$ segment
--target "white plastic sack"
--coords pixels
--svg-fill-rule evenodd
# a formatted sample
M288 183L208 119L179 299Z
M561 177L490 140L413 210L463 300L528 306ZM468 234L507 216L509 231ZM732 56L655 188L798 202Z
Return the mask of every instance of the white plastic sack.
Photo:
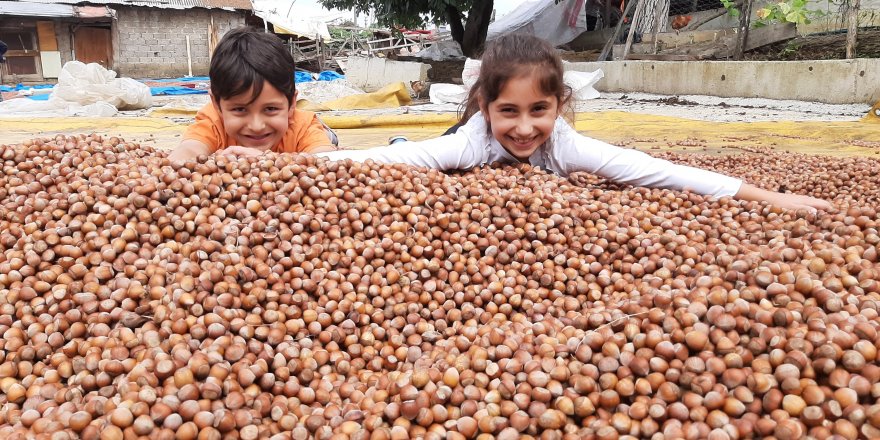
M436 83L431 85L429 92L429 96L431 104L461 104L467 99L468 91L464 86L454 84Z
M604 77L604 72L600 69L593 72L584 72L569 70L566 68L563 78L565 84L569 86L572 90L573 99L577 101L582 100L595 99L601 96L593 87L598 81ZM462 80L465 91L469 91L478 78L481 64L480 60L467 58L462 73ZM432 88L439 86L442 84L433 84Z
M149 87L131 78L116 78L116 72L107 69L96 63L85 64L78 61L71 61L64 65L58 79L58 83L53 89L50 99L56 98L65 101L82 105L87 105L99 102L106 102L120 110L131 110L149 108L152 104L152 99Z
M462 81L466 89L470 89L474 84L477 80L480 72L481 60L468 58L466 59L462 73Z
M569 70L564 71L564 83L572 88L572 96L575 101L595 99L600 97L600 93L593 87L598 81L604 77L604 72L600 69L593 72L584 72Z

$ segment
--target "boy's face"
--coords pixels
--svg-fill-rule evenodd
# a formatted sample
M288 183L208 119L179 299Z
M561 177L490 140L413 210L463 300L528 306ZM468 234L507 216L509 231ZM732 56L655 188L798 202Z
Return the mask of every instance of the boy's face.
M260 95L252 102L248 103L252 98L252 90L226 99L214 100L224 124L225 129L231 143L245 147L267 151L280 142L289 126L289 119L293 114L295 106L289 103L286 96L268 82L264 82Z

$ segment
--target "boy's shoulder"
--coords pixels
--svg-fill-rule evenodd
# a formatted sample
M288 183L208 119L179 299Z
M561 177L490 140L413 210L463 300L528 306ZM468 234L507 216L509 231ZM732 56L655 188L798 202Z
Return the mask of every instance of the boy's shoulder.
M198 110L195 118L197 121L206 119L218 124L222 125L222 119L219 113L215 107L212 102L208 102L208 103Z

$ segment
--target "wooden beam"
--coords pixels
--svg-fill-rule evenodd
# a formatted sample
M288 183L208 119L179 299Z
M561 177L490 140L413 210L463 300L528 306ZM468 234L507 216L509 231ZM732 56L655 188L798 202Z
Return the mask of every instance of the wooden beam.
M608 40L599 56L598 61L605 61L610 53L624 23L626 17L629 13L634 5L640 1L638 0L631 0L626 3L623 14L620 19L614 32L609 40Z
M748 51L760 47L782 41L791 39L797 37L797 26L793 23L779 23L754 29L749 32L747 41L745 42L744 51Z
M652 38L653 38L653 53L656 54L658 53L658 35L668 18L662 16L665 8L661 7L657 7L655 13L655 19Z
M623 53L622 58L625 59L629 53L633 42L635 32L642 17L647 14L646 8L642 7L637 7L632 19L626 42Z
M632 53L627 56L627 59L632 60L640 60L663 61L697 61L701 59L693 55L664 54L640 54Z

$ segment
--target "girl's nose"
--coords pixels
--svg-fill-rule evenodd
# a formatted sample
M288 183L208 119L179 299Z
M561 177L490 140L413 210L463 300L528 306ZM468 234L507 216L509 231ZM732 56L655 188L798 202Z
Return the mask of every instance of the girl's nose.
M533 129L533 125L528 118L522 118L517 122L515 130L518 135L528 135L532 133Z

